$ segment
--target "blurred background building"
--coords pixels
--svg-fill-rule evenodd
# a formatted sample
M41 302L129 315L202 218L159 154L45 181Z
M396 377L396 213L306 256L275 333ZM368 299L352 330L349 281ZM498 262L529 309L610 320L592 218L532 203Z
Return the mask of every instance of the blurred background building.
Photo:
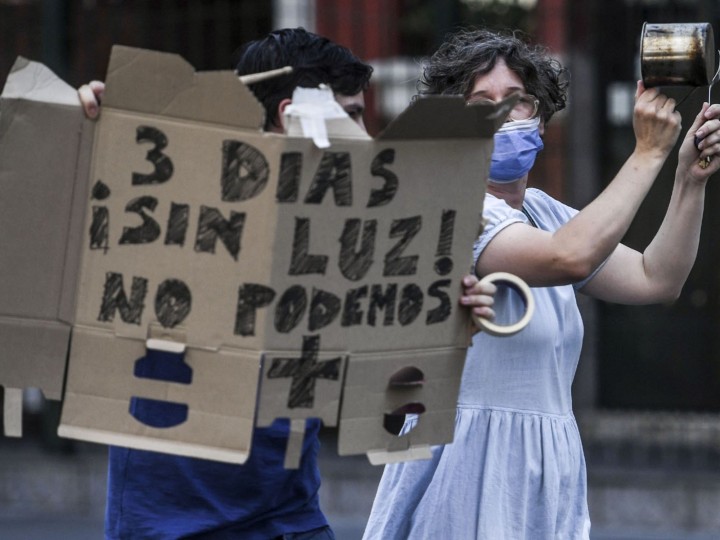
M18 54L45 63L73 86L103 77L113 43L179 53L199 70L229 69L231 54L238 45L278 27L303 26L347 46L375 66L366 121L371 134L376 134L411 100L423 61L454 28L475 25L522 30L534 41L544 44L572 70L571 106L552 120L545 133L546 145L531 176L530 183L578 208L586 204L608 183L632 150L633 139L631 120L635 82L639 77L639 40L643 22L709 22L720 32L719 0L78 0L0 0L0 77L3 81ZM593 539L685 539L720 538L720 283L716 234L720 218L715 209L720 197L716 178L707 190L705 223L697 262L680 299L672 305L629 307L580 300L586 323L586 345L574 388L576 413L583 433L589 472ZM0 538L100 538L104 500L105 448L56 438L59 406L31 389L25 392L25 437L21 440L0 438ZM341 540L359 538L380 473L363 458L337 458L333 431L325 432L323 501ZM676 159L671 157L624 241L642 251L660 224L672 186ZM706 89L669 88L666 92L682 101L680 108L687 129L706 95Z

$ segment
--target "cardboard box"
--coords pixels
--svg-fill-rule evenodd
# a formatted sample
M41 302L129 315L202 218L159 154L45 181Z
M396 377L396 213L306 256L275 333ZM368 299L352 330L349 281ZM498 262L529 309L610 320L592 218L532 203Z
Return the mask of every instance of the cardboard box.
M90 441L240 463L249 455L253 425L267 426L276 418L290 418L292 429L285 466L296 467L305 419L318 416L328 426L338 426L341 454L367 453L375 464L426 456L429 445L449 442L470 324L468 313L458 305L461 277L471 269L471 245L478 235L493 135L513 105L512 99L495 107L466 105L460 96L418 99L375 140L359 132L349 118L328 121L330 148L320 148L304 136L263 133L263 108L232 72L198 72L176 55L115 46L110 60L102 109L94 134L89 182L77 181L76 190L86 185L84 205L79 276L60 435ZM165 402L181 411L182 421L162 427L132 415L132 404L139 400L151 405ZM388 417L410 403L413 411L423 410L416 429L401 436L386 427ZM169 381L138 368L171 360L186 378ZM160 360L156 348L169 353Z

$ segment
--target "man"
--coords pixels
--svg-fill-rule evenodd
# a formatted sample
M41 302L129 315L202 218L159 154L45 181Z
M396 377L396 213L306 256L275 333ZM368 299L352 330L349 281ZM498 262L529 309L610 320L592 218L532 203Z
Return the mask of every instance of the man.
M110 448L106 524L106 539L131 538L174 539L178 538L263 540L274 539L316 540L335 538L319 506L320 477L317 463L319 419L307 421L300 466L295 471L283 467L289 429L287 420L278 420L269 428L255 428L250 457L242 466L117 447ZM283 111L291 102L294 88L328 85L342 107L363 129L364 91L368 86L372 68L358 59L347 49L325 38L299 28L274 31L262 39L247 43L235 52L234 68L239 75L264 72L288 66L293 68L292 73L264 80L249 86L266 110L265 130L283 133ZM477 286L475 278L468 278L466 294L460 302L473 308L476 314L492 318L492 287L485 289ZM104 84L95 80L78 90L88 116L96 118ZM156 411L152 413L168 418L173 411Z

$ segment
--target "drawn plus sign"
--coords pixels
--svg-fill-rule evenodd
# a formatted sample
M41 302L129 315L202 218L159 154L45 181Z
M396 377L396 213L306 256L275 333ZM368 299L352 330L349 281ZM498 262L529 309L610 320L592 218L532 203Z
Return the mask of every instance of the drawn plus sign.
M270 379L292 377L287 406L291 409L296 408L312 408L314 404L315 383L317 379L323 379L335 381L339 379L341 358L331 359L318 363L317 359L320 341L319 336L303 336L303 345L301 358L275 358L266 376Z

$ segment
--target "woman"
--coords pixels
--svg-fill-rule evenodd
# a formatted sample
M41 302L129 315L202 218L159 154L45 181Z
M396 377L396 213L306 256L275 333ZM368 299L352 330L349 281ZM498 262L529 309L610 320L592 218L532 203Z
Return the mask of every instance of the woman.
M427 94L463 94L469 102L498 101L518 93L521 98L496 138L483 212L488 223L473 247L478 278L495 271L508 271L521 277L532 287L537 309L528 327L511 338L477 334L467 356L457 411L454 443L433 449L432 459L386 466L365 534L365 539L484 539L497 540L588 539L590 526L584 456L571 404L571 387L582 344L583 328L574 294L578 291L602 300L632 304L665 302L677 299L696 256L707 179L720 168L720 107L705 104L682 142L672 196L663 223L643 254L619 243L679 136L681 119L673 100L638 82L633 119L636 147L615 178L593 202L579 212L526 185L528 173L542 144L540 136L553 114L565 106L568 81L565 69L541 48L529 45L513 36L483 30L457 33L439 49L426 66L421 84ZM524 312L520 299L501 289L495 294L496 319ZM472 301L472 282L467 282L466 301ZM710 165L703 169L699 160L710 156ZM692 139L702 139L697 149Z

